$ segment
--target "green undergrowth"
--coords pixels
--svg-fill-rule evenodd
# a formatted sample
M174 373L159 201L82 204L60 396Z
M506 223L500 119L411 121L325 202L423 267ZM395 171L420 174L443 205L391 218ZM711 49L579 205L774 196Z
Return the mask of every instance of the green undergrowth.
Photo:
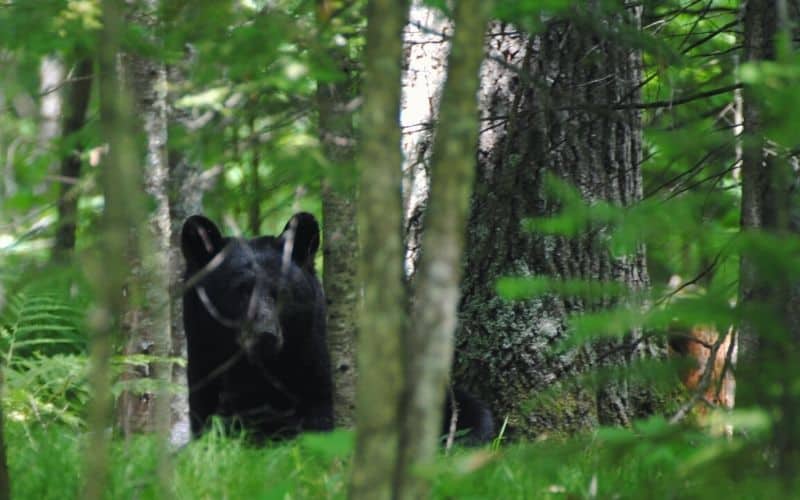
M433 468L420 472L433 478L434 499L477 499L674 498L787 498L770 465L769 453L757 451L758 431L728 439L684 427L669 425L660 418L638 423L634 429L604 429L585 436L475 449L459 449L439 459ZM169 454L174 469L169 481L174 499L308 499L345 498L353 443L353 433L340 431L324 435L306 435L292 441L260 448L247 445L241 440L213 433ZM5 427L14 498L38 500L80 498L83 462L88 452L83 443L86 436L59 426L29 428L10 420ZM114 440L111 458L111 483L106 493L109 499L145 499L168 498L159 488L156 471L159 466L156 440L149 435L126 441Z

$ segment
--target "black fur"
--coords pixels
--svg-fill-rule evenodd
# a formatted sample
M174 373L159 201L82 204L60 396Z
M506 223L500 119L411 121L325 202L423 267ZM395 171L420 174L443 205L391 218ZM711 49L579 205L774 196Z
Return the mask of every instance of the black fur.
M192 216L183 224L182 249L187 265L185 280L190 286L184 295L183 314L188 346L188 374L191 432L196 436L205 430L212 416L218 416L232 429L244 429L256 440L289 437L305 430L329 430L333 427L332 382L326 339L324 294L313 269L313 259L319 245L319 227L312 214L300 213L293 216L280 236L263 236L247 240L223 237L214 223L202 216ZM287 249L292 245L291 257Z

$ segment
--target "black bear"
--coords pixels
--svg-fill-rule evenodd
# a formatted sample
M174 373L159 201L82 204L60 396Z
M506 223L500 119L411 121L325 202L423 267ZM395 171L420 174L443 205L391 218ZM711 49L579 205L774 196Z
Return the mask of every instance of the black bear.
M319 225L310 213L298 213L291 218L279 236L262 236L247 240L222 236L215 223L200 215L191 216L184 222L181 245L186 264L183 316L187 339L189 404L192 435L197 436L205 430L212 416L220 417L228 428L245 430L255 441L291 437L304 430L323 431L333 428L332 377L326 340L325 299L314 269L314 258L319 246ZM454 397L457 410L456 433L463 444L480 444L492 439L494 430L491 412L478 399L462 390L448 391L442 434L449 433Z
M220 417L227 427L246 430L254 440L290 437L304 430L328 430L333 428L332 381L326 340L325 299L314 269L314 258L319 246L319 225L310 213L298 213L292 217L280 236L263 236L250 239L223 237L214 222L200 215L189 217L183 225L181 245L186 264L183 316L187 340L190 423L193 436L199 435L209 423L211 415Z
M455 387L447 391L445 402L445 406L443 426L443 435L449 435L453 411L453 400L455 400L456 418L456 441L462 444L475 446L489 442L495 437L495 433L493 415L484 402L461 388Z

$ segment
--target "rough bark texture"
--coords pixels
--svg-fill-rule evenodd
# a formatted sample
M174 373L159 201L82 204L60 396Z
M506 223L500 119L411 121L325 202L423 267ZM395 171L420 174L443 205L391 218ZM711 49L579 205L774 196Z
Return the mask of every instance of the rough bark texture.
M549 296L511 303L498 297L494 287L498 277L509 275L546 275L561 278L623 282L635 291L649 286L643 249L633 255L612 257L602 243L602 227L573 238L532 233L521 229L522 219L557 213L559 202L546 194L544 179L551 174L574 185L587 203L603 200L627 207L642 199L640 111L602 107L606 103L626 105L639 102L641 55L612 37L618 25L638 26L642 7L630 6L618 13L599 13L598 2L586 2L571 13L569 20L550 19L541 35L529 37L508 25L494 24L489 37L490 60L483 66L482 119L478 169L470 217L454 377L489 402L500 420L508 416L509 434L532 436L546 432L575 431L599 424L626 423L637 414L638 401L622 379L601 384L593 390L571 382L571 377L593 366L621 363L641 354L646 344L631 342L623 347L611 342L557 354L552 346L567 335L566 322L568 315L613 305L611 301Z
M331 163L331 176L323 182L322 201L324 256L323 281L327 303L327 340L332 364L334 388L334 411L336 427L350 427L354 426L356 374L355 355L356 346L358 287L356 279L357 272L358 236L356 222L356 197L355 186L349 180L354 162L354 132L350 102L355 97L354 84L354 68L343 51L331 51L331 57L338 62L344 79L334 82L322 82L318 84L317 99L319 110L319 133L327 158Z
M423 227L423 219L429 193L430 165L435 123L437 118L441 94L446 74L446 64L450 46L449 34L452 30L451 22L436 9L423 5L422 0L414 0L410 9L409 22L404 31L404 51L405 57L400 121L402 130L403 166L403 194L405 225L406 273L409 279L413 279L420 247Z
M67 111L63 116L62 135L72 147L63 153L60 169L58 208L58 218L55 239L53 249L53 258L61 261L71 254L75 246L77 211L79 196L78 182L80 177L81 167L81 153L83 149L82 142L74 137L84 126L92 87L93 60L89 57L80 59L71 75L71 81L67 89L66 103Z
M166 87L166 70L162 63L134 54L124 56L125 71L135 98L134 104L146 145L143 174L144 189L154 207L139 232L131 235L137 243L138 253L132 262L130 287L133 292L124 326L125 354L129 357L143 356L149 358L131 365L123 378L132 381L150 379L153 383L150 389L133 388L123 392L118 403L118 419L125 435L137 432L157 430L164 433L168 423L168 412L170 396L167 390L171 381L171 363L167 361L171 351L171 333L169 285L169 256L171 229L168 191ZM147 10L155 6L142 4L139 11L132 13L131 20L154 27L153 14Z
M479 79L478 71L483 57L484 37L490 4L484 0L461 0L456 4L454 14L455 28L432 158L430 198L412 308L411 326L406 336L405 349L406 395L400 420L402 427L398 473L399 498L418 499L429 495L428 480L416 472L430 466L438 449L445 395L453 354L453 340L456 326L465 228L474 173L478 126L477 94Z
M771 184L775 166L774 159L767 151L766 140L761 133L763 126L759 98L746 87L743 92L744 143L741 167L742 190L741 213L741 226L743 230L765 228L772 228L776 225L774 197ZM762 0L747 1L744 14L745 40L745 62L755 62L775 59L775 36L777 29L777 10L774 2ZM760 301L766 298L767 291L764 284L759 284L757 272L746 255L741 258L739 298L742 305L752 301ZM745 322L740 326L739 340L742 357L746 360L754 356L758 346L758 339L753 326Z
M323 275L323 279L328 307L327 311L328 317L327 339L332 363L334 390L334 413L336 426L348 428L354 426L355 408L356 371L355 358L357 331L356 304L358 300L358 289L356 279L357 256L358 252L354 193L348 194L334 191L329 185L323 188L322 201L324 225L323 232L325 265Z
M365 60L364 101L362 116L362 148L359 160L361 171L358 221L361 250L361 275L364 291L360 314L357 361L358 367L356 422L357 431L351 481L350 499L388 499L392 497L398 440L398 413L403 384L402 349L401 338L405 325L405 290L403 282L402 205L400 194L401 173L400 134L398 122L401 79L402 44L401 33L407 17L407 7L405 1L387 0L374 0L368 3L367 12L368 23Z

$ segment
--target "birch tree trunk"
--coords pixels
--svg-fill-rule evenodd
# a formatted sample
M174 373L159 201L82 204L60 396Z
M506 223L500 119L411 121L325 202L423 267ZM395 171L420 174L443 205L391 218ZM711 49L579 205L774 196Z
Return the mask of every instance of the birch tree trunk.
M421 242L424 216L430 188L430 165L435 125L438 115L439 103L446 74L447 58L450 48L449 33L453 32L450 21L434 8L423 5L422 0L414 0L411 5L408 24L404 34L404 48L405 58L400 119L402 131L403 165L403 195L405 228L405 269L409 280L413 280Z
M484 35L491 3L484 0L461 0L455 4L455 30L441 105L439 122L433 148L431 187L422 250L412 306L411 327L406 335L405 350L406 396L400 420L402 427L398 473L399 498L418 499L429 495L429 481L418 473L433 463L438 448L445 394L453 355L453 339L456 325L464 236L475 163L478 127L477 93L479 80L478 71L483 57Z
M513 303L499 298L494 289L497 278L508 275L545 275L562 278L621 282L636 291L649 286L643 249L632 255L612 257L602 242L602 228L573 238L530 233L521 228L523 218L552 215L559 207L547 197L543 180L548 173L573 184L588 203L602 200L626 207L642 198L640 112L630 105L638 104L641 79L641 54L612 38L619 26L639 27L641 7L631 3L618 13L599 13L599 1L577 5L567 19L550 19L540 35L528 36L509 24L494 24L489 37L489 56L482 73L482 126L477 173L469 223L454 376L458 382L486 399L500 419L508 417L508 434L533 436L551 431L576 431L602 424L626 423L638 414L637 401L622 379L591 389L569 379L595 365L627 362L652 346L635 342L639 332L633 332L623 345L597 345L556 355L551 347L567 335L566 320L569 315L612 305L610 299L589 303L581 299L549 296Z
M361 251L360 272L364 292L360 313L357 360L358 366L356 421L357 431L349 498L356 499L392 499L398 446L398 415L403 383L402 348L401 337L405 327L406 296L403 280L402 203L400 195L401 173L400 132L398 122L401 80L402 46L401 34L407 18L407 2L391 0L371 0L367 7L367 34L365 60L364 101L362 116L362 148L359 158L361 173L358 213L359 238Z
M62 114L63 101L61 87L64 80L64 63L56 56L47 56L42 59L40 66L40 86L39 90L42 95L40 106L39 146L44 150L53 146L53 142L61 132L61 125L60 118Z

